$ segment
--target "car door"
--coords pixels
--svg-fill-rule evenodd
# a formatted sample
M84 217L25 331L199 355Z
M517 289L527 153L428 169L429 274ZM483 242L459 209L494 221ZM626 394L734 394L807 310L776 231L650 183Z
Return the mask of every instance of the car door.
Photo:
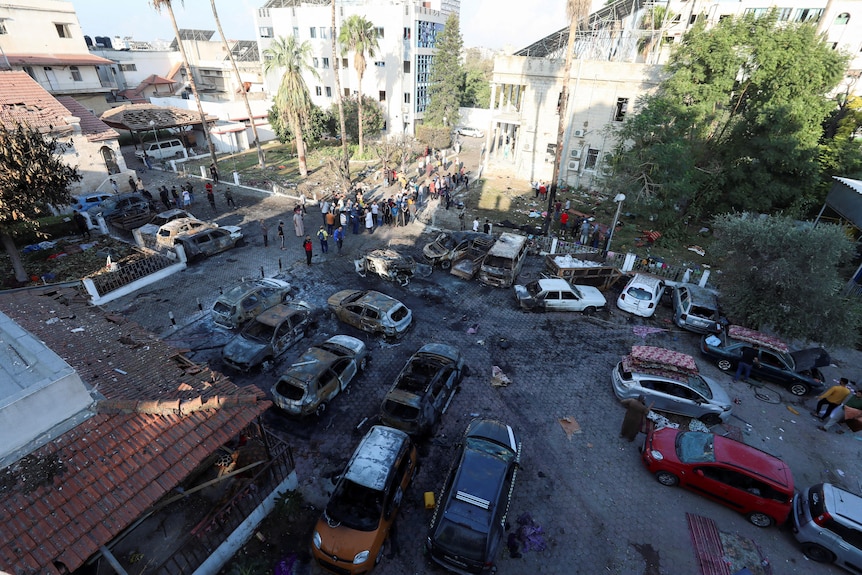
M560 298L559 309L563 311L582 311L584 306L582 302L574 292L568 289L560 291Z
M561 295L559 291L548 291L543 294L544 305L545 309L549 311L559 311L561 308Z
M672 406L672 400L670 396L663 391L664 387L664 382L660 380L647 377L641 377L638 381L639 386L646 399L646 404L656 410L661 411L673 411Z
M338 380L339 391L345 389L357 372L357 367L355 361L351 358L340 358L332 364L331 369Z
M369 306L364 307L362 315L360 319L360 325L361 329L371 332L377 331L380 327L380 314L377 309Z
M242 299L240 303L241 315L240 322L247 318L249 318L257 315L264 310L257 292L253 292Z
M693 473L688 474L687 487L703 496L718 502L731 508L741 511L743 507L738 498L737 489L731 486L738 472L726 468L719 464L695 466Z
M333 369L334 365L327 368L323 371L318 379L318 397L321 402L327 402L339 394L343 387L342 383L337 372Z
M681 383L669 381L656 381L655 383L657 392L663 395L667 411L692 417L697 417L701 416L703 411L698 401L701 397L691 389Z
M273 357L277 357L297 341L295 334L296 330L292 323L293 317L287 317L276 328L272 340L272 351Z
M770 350L765 349L761 349L759 355L760 365L753 367L752 371L756 376L782 383L788 382L792 379L791 375L792 371L782 358Z
M342 320L346 323L361 328L362 324L361 318L364 311L364 305L354 303L353 304L349 304L341 308L342 312L340 315Z

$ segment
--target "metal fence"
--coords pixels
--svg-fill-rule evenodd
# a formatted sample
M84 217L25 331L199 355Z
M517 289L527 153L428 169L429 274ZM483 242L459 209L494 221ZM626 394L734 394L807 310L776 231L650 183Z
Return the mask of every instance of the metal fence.
M119 262L115 271L106 271L89 277L92 281L99 296L103 297L107 294L149 275L155 273L176 263L176 261L158 253L146 254L140 253L132 259Z

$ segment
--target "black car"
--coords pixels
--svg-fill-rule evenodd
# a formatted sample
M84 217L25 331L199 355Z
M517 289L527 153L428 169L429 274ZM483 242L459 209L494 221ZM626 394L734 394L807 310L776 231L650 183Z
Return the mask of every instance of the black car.
M470 423L465 433L452 468L449 473L431 521L426 546L433 561L450 570L460 573L485 573L491 571L502 541L520 458L520 442L511 427L495 420L479 419Z
M753 378L775 382L785 387L794 395L801 396L822 391L825 387L823 374L818 368L827 366L832 362L826 349L818 347L790 352L784 344L775 338L738 326L730 326L725 336L705 336L701 342L701 352L714 360L719 369L726 371L735 370L745 349L757 347L756 354L759 360L759 364L754 365L750 373Z

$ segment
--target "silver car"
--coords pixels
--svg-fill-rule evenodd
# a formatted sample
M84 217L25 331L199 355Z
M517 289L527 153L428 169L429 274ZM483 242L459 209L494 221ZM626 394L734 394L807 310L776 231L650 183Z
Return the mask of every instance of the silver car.
M683 368L681 362L662 364L668 357L675 359L686 358L685 366L694 366L694 360L684 354L646 346L634 346L632 355L626 357L612 369L613 390L618 399L637 398L640 394L645 396L646 404L656 410L699 419L709 426L727 421L731 414L732 406L731 399L720 385L687 367ZM654 361L638 361L639 353L641 358L649 354L654 357Z
M812 486L801 493L797 492L793 501L792 517L793 519L792 530L801 547L803 553L811 560L823 563L834 563L854 573L859 573L862 566L862 497L827 483Z

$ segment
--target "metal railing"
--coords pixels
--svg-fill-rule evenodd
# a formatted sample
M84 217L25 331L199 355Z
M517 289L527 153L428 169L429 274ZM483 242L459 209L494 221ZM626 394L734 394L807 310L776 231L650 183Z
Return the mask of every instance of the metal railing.
M176 263L177 262L159 253L149 254L140 253L134 259L117 262L117 271L105 271L89 277L95 287L99 296L103 297L107 294L123 287L151 274L155 273Z

